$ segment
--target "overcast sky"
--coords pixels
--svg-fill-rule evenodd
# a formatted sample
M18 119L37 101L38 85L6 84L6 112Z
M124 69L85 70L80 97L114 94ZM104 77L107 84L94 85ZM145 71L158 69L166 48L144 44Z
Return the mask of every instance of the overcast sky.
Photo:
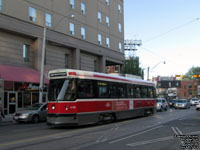
M142 45L134 54L140 58L141 67L145 69L145 75L146 73L147 67L150 67L150 76L155 76L159 75L164 76L180 75L184 74L193 66L200 66L200 0L124 0L124 19L125 39L142 40ZM166 64L161 63L166 60ZM154 65L156 67L153 69Z

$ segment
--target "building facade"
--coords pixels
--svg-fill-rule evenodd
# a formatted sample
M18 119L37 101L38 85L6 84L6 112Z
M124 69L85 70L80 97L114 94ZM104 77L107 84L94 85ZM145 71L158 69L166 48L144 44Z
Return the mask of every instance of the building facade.
M12 114L18 109L38 102L41 63L42 57L42 50L44 35L46 37L45 54L45 71L47 75L49 70L60 68L68 68L100 72L106 72L106 66L118 65L123 69L124 55L124 9L123 0L58 0L60 1L50 0L0 0L0 77L3 81L3 93L1 90L1 102L4 107L5 114ZM44 101L46 101L47 97L45 92L44 97ZM48 80L45 80L46 86L48 85ZM46 28L46 35L43 34Z
M178 97L181 98L191 99L191 98L199 96L197 94L197 86L199 85L198 81L188 80L182 80L181 82L181 86L182 87L178 88Z

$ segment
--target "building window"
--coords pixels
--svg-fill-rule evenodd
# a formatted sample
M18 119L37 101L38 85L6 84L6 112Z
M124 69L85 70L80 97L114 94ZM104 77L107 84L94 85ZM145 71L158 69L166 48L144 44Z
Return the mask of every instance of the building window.
M25 61L29 61L30 45L26 44L23 44L23 60Z
M69 54L65 54L65 68L69 68Z
M119 49L121 53L122 51L122 45L119 41Z
M188 84L188 88L192 88L192 84Z
M68 24L70 25L70 34L73 35L75 34L74 28L74 24L72 23Z
M101 22L102 22L102 17L101 12L98 12L98 21Z
M86 38L85 33L85 28L83 27L81 27L81 38L85 39Z
M106 24L109 28L110 24L109 17L107 15L106 17Z
M110 0L106 0L106 5L110 6L108 5L110 5Z
M2 9L2 0L0 0L0 12Z
M122 5L118 4L118 12L121 13L121 6Z
M110 38L106 37L106 45L109 49L110 45Z
M47 13L45 15L45 23L46 27L51 27L51 18L52 20L51 14Z
M74 0L70 0L70 6L73 10L75 7L75 5Z
M86 10L85 3L82 2L81 5L81 10L82 14L86 14Z
M29 7L29 19L34 22L36 22L36 9L32 7Z
M100 34L98 34L98 44L102 45L102 35Z
M118 27L119 32L122 32L121 24L119 22Z

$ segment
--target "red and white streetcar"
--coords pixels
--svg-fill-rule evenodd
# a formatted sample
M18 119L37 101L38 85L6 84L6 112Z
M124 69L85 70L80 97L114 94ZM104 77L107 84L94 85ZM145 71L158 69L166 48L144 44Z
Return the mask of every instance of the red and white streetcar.
M49 71L49 79L50 79L48 100L49 98L48 106L48 110L47 125L77 125L94 124L100 122L117 120L135 117L144 115L148 113L154 113L156 105L155 97L156 99L155 87L152 82L120 76L93 72L77 70L67 69L61 69L57 70Z

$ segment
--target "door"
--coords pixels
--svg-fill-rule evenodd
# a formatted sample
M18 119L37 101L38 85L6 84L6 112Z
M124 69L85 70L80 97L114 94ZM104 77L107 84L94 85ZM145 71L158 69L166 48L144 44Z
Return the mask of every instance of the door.
M17 97L17 93L15 92L8 92L8 114L12 114L16 112Z

